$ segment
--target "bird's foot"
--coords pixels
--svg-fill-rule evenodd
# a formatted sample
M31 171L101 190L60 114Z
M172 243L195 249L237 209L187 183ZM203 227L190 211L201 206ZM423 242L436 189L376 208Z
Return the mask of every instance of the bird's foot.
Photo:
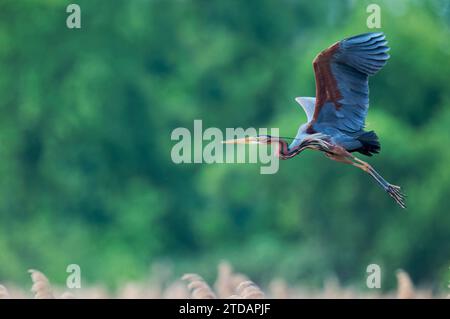
M401 188L400 187L396 185L388 184L386 188L386 192L395 200L400 207L405 208L406 208L405 200L406 196L401 192Z

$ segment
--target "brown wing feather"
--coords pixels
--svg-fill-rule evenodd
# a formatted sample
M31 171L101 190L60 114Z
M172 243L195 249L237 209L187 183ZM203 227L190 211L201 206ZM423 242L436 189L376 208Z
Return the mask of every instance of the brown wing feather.
M317 128L316 124L323 121L328 125L343 131L353 133L363 130L369 106L369 77L377 73L386 63L389 58L387 42L382 32L373 32L354 36L335 43L318 54L313 61L313 66L315 74L316 90L316 101L308 127L308 133L313 133Z
M313 122L317 121L321 109L326 102L330 101L334 103L338 110L341 106L338 101L341 97L341 94L337 86L336 80L331 71L330 60L339 48L339 42L336 43L319 53L315 58L313 62L313 66L315 74L316 90L316 101L313 119L310 126L311 127Z

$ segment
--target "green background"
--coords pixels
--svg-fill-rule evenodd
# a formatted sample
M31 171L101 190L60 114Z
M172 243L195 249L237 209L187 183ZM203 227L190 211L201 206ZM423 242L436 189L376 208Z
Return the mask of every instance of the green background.
M318 52L341 38L368 31L366 6L374 1L341 1L251 0L241 1L147 0L94 0L62 1L1 0L0 5L0 282L11 281L21 283L28 281L27 268L38 268L59 284L64 282L68 263L80 264L84 281L113 285L146 277L152 264L172 269L172 276L194 271L212 279L220 259L226 259L257 282L263 284L278 276L303 285L320 286L325 279L335 275L342 283L364 288L367 264L376 263L382 267L384 288L393 287L396 269L405 269L416 283L445 291L450 275L450 166L450 1L376 1L382 9L382 29L390 42L391 58L384 69L371 80L371 104L367 124L379 134L383 152L369 160L390 182L403 186L409 209L402 211L368 176L351 167L333 162L316 152L306 152L291 160L280 162L280 171L274 175L260 175L258 164L175 165L171 159L171 131L177 127L193 128L193 119L203 119L203 127L279 127L282 136L294 136L300 123L307 120L293 97L315 95L315 86L311 61ZM82 29L66 28L66 6L73 1L81 6Z

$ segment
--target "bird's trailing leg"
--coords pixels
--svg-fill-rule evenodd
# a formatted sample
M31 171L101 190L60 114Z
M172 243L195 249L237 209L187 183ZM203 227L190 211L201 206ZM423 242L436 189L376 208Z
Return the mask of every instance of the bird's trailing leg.
M361 160L356 157L352 156L352 159L356 162L352 162L352 165L361 169L366 172L374 178L377 182L402 208L406 208L405 201L405 195L401 193L399 186L393 185L389 183L368 163Z
M339 146L334 146L331 152L325 153L327 157L336 161L352 165L361 169L370 175L402 208L406 208L405 201L405 195L401 193L399 186L393 185L389 183L369 164L361 160L354 156L343 148Z

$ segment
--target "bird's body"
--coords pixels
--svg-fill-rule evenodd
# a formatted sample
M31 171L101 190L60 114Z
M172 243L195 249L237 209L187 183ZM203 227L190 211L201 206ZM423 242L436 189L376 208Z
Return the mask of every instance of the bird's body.
M278 156L282 159L290 159L306 149L313 149L323 152L328 158L340 162L350 164L363 170L372 176L377 182L401 207L405 209L404 196L400 191L400 187L390 184L379 175L369 164L355 157L352 153L357 152L370 156L380 152L380 144L374 131L364 131L365 121L369 106L369 91L368 78L378 72L386 63L389 57L387 53L389 49L383 32L362 34L345 39L332 45L318 54L313 62L316 84L316 97L299 97L295 99L303 108L307 117L307 122L299 127L298 133L289 146L281 137L260 136L230 141L226 141L233 143L261 143L268 144L279 143Z
M315 133L321 133L327 136L327 141L332 144L341 146L350 152L359 152L365 155L370 156L375 153L379 153L380 149L380 146L377 135L372 131L366 132L368 131L361 130L353 132L344 132L326 123L321 124L321 123L314 125L314 133L311 132L311 127L309 123L305 123L300 126L296 136L289 146L289 149L293 149L297 147L308 137Z

